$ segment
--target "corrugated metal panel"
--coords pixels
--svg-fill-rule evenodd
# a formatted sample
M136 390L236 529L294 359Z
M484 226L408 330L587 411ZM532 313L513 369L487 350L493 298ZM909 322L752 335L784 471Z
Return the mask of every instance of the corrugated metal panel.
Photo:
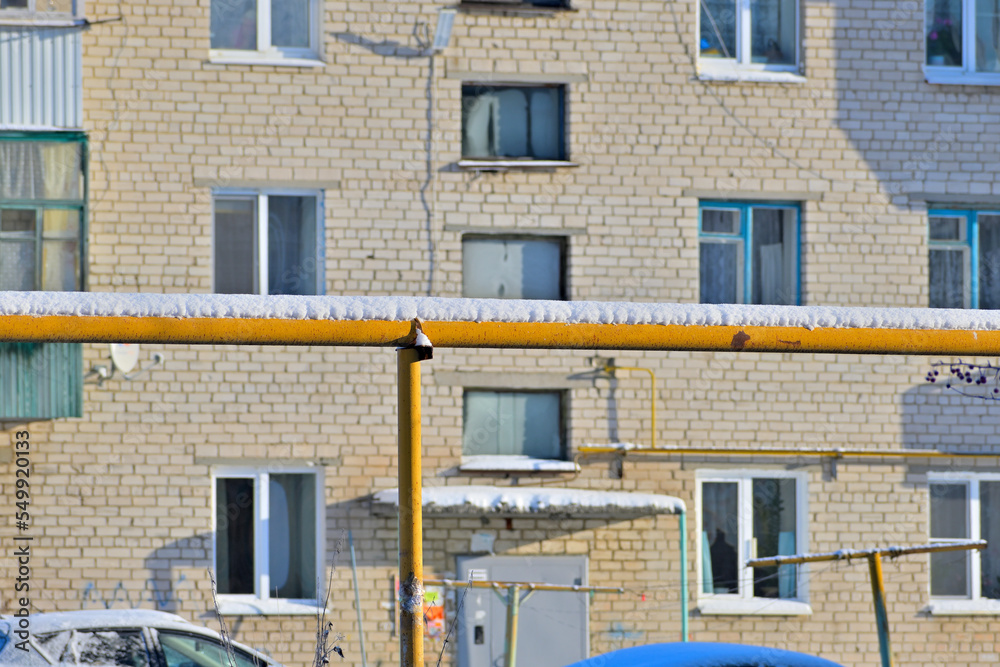
M19 419L49 419L63 417L81 417L83 400L83 370L82 345L78 343L0 343L0 420Z
M82 128L82 27L35 28L24 26L0 26L0 126L77 129Z

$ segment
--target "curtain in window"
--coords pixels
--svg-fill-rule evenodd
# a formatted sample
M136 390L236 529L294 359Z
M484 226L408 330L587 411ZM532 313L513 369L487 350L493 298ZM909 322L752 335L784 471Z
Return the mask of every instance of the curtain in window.
M949 249L932 248L929 251L929 276L930 298L929 305L933 308L968 308L968 286L966 282L968 271L966 250L961 248Z
M796 483L794 479L765 479L753 479L752 485L753 501L753 531L757 546L757 558L795 554L796 530ZM754 593L755 597L772 597L791 598L796 596L796 566L757 568L755 572Z
M271 36L272 46L306 48L310 46L309 32L310 4L311 0L271 0Z
M1000 215L979 215L979 307L985 309L1000 309Z
M81 199L81 181L82 175L81 144L76 142L12 141L0 141L0 199L31 200L54 199L70 200Z
M498 145L500 132L499 127L500 105L499 96L482 88L479 94L463 94L463 138L462 155L466 157L495 157L499 155Z
M993 72L1000 72L1000 56L997 51L1000 46L1000 0L976 0L976 16L975 21L976 43L976 71Z
M792 252L794 251L787 242L788 233L793 223L794 212L787 209L756 208L752 210L752 254L753 280L751 302L757 304L793 305L796 301L794 284Z
M35 289L36 263L37 222L35 209L19 209L0 209L0 290L22 291Z
M214 250L215 292L222 294L253 294L258 292L257 284L258 254L256 242L257 232L257 197L244 197L242 198L216 198L214 202Z
M700 33L700 53L701 57L724 58L736 59L736 23L737 9L735 0L701 0Z
M702 239L700 245L699 269L700 285L700 303L719 304L743 303L743 242L708 239Z
M268 225L268 294L317 295L318 282L317 215L317 201L315 197L269 196L268 201L269 220Z
M210 44L212 49L234 49L257 50L257 0L211 0L211 39Z
M73 209L45 209L43 213L43 228L41 289L48 291L74 291L80 289L80 250L79 246L80 224L80 211Z
M270 501L268 530L270 591L275 597L290 599L316 599L316 491L315 476L310 474L271 474L269 486Z
M470 390L465 392L463 430L463 455L522 455L544 459L559 459L563 457L561 431L561 399L558 392L499 392Z
M930 539L969 539L968 518L968 486L964 484L931 484L929 489L930 493ZM931 596L953 596L964 597L969 595L969 581L968 552L942 552L930 554L931 584Z

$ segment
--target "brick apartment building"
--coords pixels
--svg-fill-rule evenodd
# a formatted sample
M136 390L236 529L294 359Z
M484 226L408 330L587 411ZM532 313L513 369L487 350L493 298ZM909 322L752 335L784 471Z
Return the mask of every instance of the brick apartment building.
M802 1L454 0L450 41L433 46L442 3L374 0L149 0L144 2L3 0L0 4L0 289L123 292L461 296L616 301L982 308L1000 307L1000 32L997 3L968 0L806 2ZM1000 423L996 406L923 381L933 359L899 356L615 353L612 364L656 372L608 371L585 352L442 349L424 367L425 488L462 486L655 494L683 499L688 509L689 589L680 590L678 520L669 514L625 512L611 502L582 513L479 511L460 505L443 506L424 520L427 575L624 586L623 595L536 597L522 609L522 663L557 665L619 647L680 638L680 595L690 597L692 640L756 643L815 653L853 667L879 663L866 567L818 565L754 573L741 565L751 556L1000 535ZM398 655L391 579L396 567L396 511L372 495L396 487L395 360L391 349L143 345L133 374L112 373L107 345L0 345L0 426L12 445L0 451L4 498L14 497L13 433L30 431L38 611L147 606L214 626L208 569L218 580L220 605L236 637L293 666L312 662L317 604L332 576L329 609L347 664L360 664L360 636L346 535L353 537L368 662L386 665ZM897 663L972 665L995 661L1000 620L1000 545L980 554L907 557L884 565ZM502 654L504 614L496 595L472 591L446 659L464 667L492 664ZM788 454L588 454L586 444L650 443L667 447L786 450ZM920 449L989 455L964 459L896 456L895 451ZM815 456L835 449L885 451L881 458ZM11 609L14 571L8 558L0 600ZM433 634L426 653L436 659L443 637ZM456 619L456 597L445 594L447 619Z

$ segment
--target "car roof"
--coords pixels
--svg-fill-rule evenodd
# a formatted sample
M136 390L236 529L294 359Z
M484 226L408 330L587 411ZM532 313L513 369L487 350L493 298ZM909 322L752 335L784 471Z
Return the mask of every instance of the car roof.
M200 628L180 616L161 611L146 609L107 609L105 610L89 610L41 613L29 616L30 625L33 633L39 634L71 629L115 628L128 627L148 627L198 632L218 637L218 633L206 628Z
M691 642L654 644L622 649L575 663L567 667L753 667L842 667L836 663L818 657L776 648L719 643L705 643Z

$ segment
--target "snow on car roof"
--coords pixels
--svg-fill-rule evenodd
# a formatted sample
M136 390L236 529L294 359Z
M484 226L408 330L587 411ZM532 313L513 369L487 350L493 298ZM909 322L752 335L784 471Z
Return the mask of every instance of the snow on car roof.
M654 644L623 649L590 658L573 664L567 667L843 667L837 663L818 657L776 648L719 643L690 642Z
M194 625L180 616L161 611L146 609L107 609L105 610L88 610L41 613L29 616L30 627L33 633L39 634L71 629L137 627L152 627L182 629L186 631L198 631L218 636L214 631Z
M374 297L348 296L279 296L195 294L141 294L58 292L0 292L0 315L55 315L193 318L215 317L219 318L411 321L415 316L430 321L587 323L592 324L623 324L802 327L808 329L831 327L903 329L1000 330L1000 311L917 308L865 308L809 306L734 305L479 299L392 296Z

